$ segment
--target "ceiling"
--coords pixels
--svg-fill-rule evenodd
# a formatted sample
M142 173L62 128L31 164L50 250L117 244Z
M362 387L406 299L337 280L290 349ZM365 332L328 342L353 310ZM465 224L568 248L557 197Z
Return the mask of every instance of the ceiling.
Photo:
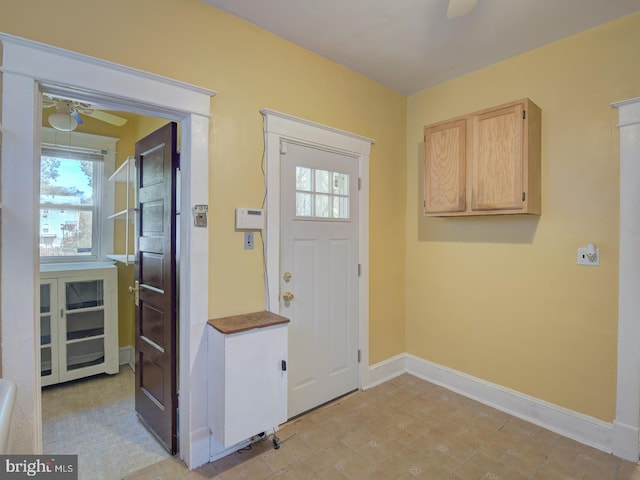
M411 94L542 45L640 10L640 0L480 0L471 14L447 19L448 0L203 0L211 5L248 21L406 95Z

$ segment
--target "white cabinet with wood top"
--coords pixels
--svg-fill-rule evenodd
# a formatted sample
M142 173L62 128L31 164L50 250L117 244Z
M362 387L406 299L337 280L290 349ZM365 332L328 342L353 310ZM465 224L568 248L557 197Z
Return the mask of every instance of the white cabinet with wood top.
M258 312L209 321L208 336L209 384L208 419L209 427L215 438L225 447L231 446L278 426L287 421L287 347L288 319L268 312Z
M541 109L528 99L521 100L431 125L425 127L424 213L428 216L453 216L509 214L540 214L541 204L540 197Z
M116 374L119 370L119 362L116 275L116 267L108 263L94 262L90 263L49 264L41 264L40 283L40 325L41 381L42 386L68 381L100 373Z

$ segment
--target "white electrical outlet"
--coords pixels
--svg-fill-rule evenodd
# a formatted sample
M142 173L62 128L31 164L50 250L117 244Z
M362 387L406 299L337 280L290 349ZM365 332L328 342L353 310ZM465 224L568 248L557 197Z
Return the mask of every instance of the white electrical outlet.
M588 252L588 248L577 248L577 265L598 266L599 264L600 257L599 254L599 248L595 248L595 254L589 255Z

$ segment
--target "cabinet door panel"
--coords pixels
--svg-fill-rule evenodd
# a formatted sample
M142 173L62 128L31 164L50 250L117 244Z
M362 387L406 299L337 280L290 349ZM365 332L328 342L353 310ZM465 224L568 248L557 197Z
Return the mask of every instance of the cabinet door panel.
M425 213L460 212L464 211L466 207L466 119L458 120L425 128L425 162L424 205Z
M474 116L472 120L471 176L473 180L472 187L472 210L508 210L521 209L523 205L523 158L522 154L523 142L523 104L515 105Z
M57 338L59 313L57 303L58 299L57 294L57 280L43 279L40 284L40 335L41 357L41 385L45 386L57 383L59 381L58 366L58 351Z

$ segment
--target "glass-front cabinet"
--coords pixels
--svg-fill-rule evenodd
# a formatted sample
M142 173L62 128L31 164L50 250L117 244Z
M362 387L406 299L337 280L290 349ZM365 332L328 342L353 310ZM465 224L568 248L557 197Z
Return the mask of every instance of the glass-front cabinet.
M98 263L89 264L41 265L40 303L41 373L43 386L75 379L100 373L118 373L117 307L116 269L112 264Z

